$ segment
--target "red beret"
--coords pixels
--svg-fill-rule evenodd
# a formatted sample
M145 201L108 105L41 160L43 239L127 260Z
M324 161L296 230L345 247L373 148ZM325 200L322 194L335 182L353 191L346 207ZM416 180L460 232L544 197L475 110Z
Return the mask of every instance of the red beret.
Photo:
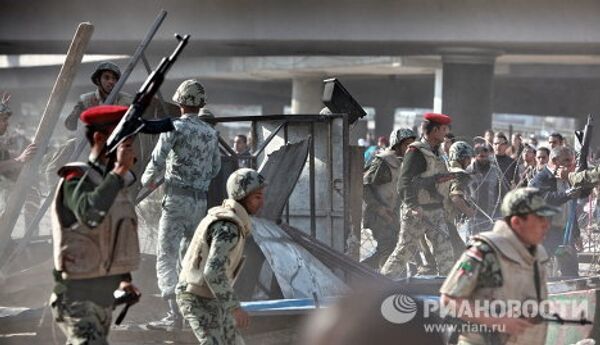
M438 113L426 113L424 116L424 120L426 120L443 125L448 125L452 122L450 116L444 114Z
M84 123L89 126L100 127L110 125L116 125L118 122L124 115L128 109L128 106L106 105L100 105L88 109L81 113L80 120Z

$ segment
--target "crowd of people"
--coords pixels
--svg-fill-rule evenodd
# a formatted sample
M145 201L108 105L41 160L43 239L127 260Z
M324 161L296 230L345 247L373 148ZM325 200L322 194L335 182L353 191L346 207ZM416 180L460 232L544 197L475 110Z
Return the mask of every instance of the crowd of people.
M384 137L380 137L377 144L365 146L363 229L369 229L378 246L364 262L392 276L405 276L409 274L446 274L449 268L446 263L450 255L446 243L451 243L456 257L470 237L492 229L496 220L502 218L501 201L510 190L529 186L541 189L546 199L554 205L562 207L564 212L553 218L552 227L543 243L553 256L553 264L549 266L553 275L578 276L576 251L581 250L582 241L577 220L573 222L567 239L564 235L568 218L580 219L581 207L570 216L566 209L570 200L578 200L582 195L569 180L569 174L574 173L576 153L559 132L549 134L547 143L540 144L534 134L525 141L520 133L513 133L510 142L506 134L489 130L467 141L458 140L447 128L439 129L450 118L439 118L429 113L425 118L419 134L412 129L406 128L395 130L391 133L388 144ZM434 182L430 176L437 176ZM439 234L447 234L439 239ZM396 250L390 258L394 246Z
M451 117L444 114L426 113L418 134L410 128L395 129L390 135L389 146L376 149L373 159L366 162L363 178L363 229L369 228L377 244L374 254L362 261L392 279L400 279L412 275L430 275L447 276L440 290L440 302L462 320L485 328L463 332L458 339L459 344L505 343L518 344L545 344L547 323L512 315L493 316L489 313L464 315L465 304L470 308L481 303L512 302L539 304L549 298L546 286L548 276L575 277L579 276L578 253L583 245L578 225L579 200L585 201L600 182L600 167L592 164L584 169L576 169L576 154L559 133L550 134L547 146L541 146L534 139L525 144L519 134L514 134L510 142L504 133L489 131L468 141L458 140L450 133ZM490 332L486 327L500 327L500 332Z
M132 282L131 272L138 268L140 258L137 217L130 190L136 182L151 190L165 184L158 230L156 274L158 285L169 311L164 318L147 324L152 329L181 330L185 319L202 344L233 344L241 340L239 330L249 326L249 316L241 307L232 287L242 265L244 245L253 228L250 216L260 211L267 182L256 170L247 135L237 134L232 142L240 168L227 178L227 198L221 206L207 210L207 193L211 180L221 171L218 134L206 118L212 116L206 107L206 89L194 78L181 83L172 98L181 115L173 121L174 130L162 134L136 179L135 163L141 151L133 137L123 141L109 157L102 151L112 131L128 109L132 97L120 92L115 105L102 105L120 77L119 67L109 62L100 63L90 78L96 90L82 95L64 124L71 132L81 128L89 147L87 162L69 162L70 150L57 151L52 160L58 171L59 187L52 206L55 286L50 300L54 318L71 343L106 344L114 307L116 290L129 297L127 304L137 303L142 292ZM538 301L545 298L546 267L552 275L578 276L577 254L582 243L578 222L577 201L587 196L600 181L600 167L575 172L575 153L560 133L551 134L546 145L540 145L533 136L526 143L518 132L511 137L489 130L469 141L459 140L450 132L451 116L427 112L419 130L398 128L365 149L363 228L369 228L377 244L373 254L362 262L393 279L419 274L449 276L441 291L443 303L456 303L473 296L481 296L481 288L495 289L517 299L536 289ZM11 154L6 147L0 147L0 176L15 175L38 148L29 144L19 155ZM502 320L511 335L527 334L525 339L534 339L541 328L513 320ZM5 133L11 113L6 96L0 104L0 135ZM506 272L522 266L520 277L529 283L516 286L509 284ZM478 343L480 338L465 336L465 343ZM478 319L482 323L494 321Z

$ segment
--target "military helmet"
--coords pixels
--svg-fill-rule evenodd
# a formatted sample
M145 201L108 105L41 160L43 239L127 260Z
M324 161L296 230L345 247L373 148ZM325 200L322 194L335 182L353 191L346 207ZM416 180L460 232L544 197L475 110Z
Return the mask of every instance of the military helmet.
M548 204L544 198L543 194L538 188L528 187L513 189L507 193L503 200L501 208L503 217L525 215L533 213L545 217L550 217L561 211L558 207Z
M458 161L475 156L475 152L471 145L464 141L457 141L450 146L449 151L449 161Z
M404 140L410 138L415 138L415 140L417 136L416 134L412 129L406 128L402 128L394 130L393 130L390 135L389 142L390 147L392 148L397 144L401 143Z
M204 87L201 83L194 79L190 79L185 81L180 84L172 98L173 101L180 105L195 107L202 106L205 101L206 96Z
M247 168L242 168L233 172L229 177L226 184L227 193L229 198L238 201L242 200L251 193L267 185L264 177L255 170Z
M103 71L110 71L116 74L118 80L121 76L121 72L118 66L112 62L108 61L104 61L104 62L99 63L96 67L95 71L91 74L90 78L92 82L96 85L100 85L98 81Z

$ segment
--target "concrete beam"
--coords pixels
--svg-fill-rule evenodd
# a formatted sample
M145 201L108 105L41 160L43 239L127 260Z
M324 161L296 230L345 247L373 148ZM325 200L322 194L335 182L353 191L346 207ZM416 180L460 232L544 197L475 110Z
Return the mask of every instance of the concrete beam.
M206 0L156 0L152 1L122 0L87 1L75 0L45 1L24 1L2 0L0 4L0 54L36 53L64 53L77 24L82 21L91 21L96 27L89 53L129 54L133 51L162 7L170 13L150 49L151 52L163 52L174 46L173 32L189 33L193 36L185 55L205 56L260 55L398 55L431 54L445 47L467 47L500 49L508 53L565 53L592 54L600 52L600 22L596 19L600 10L600 2L593 0L582 0L575 2L560 0L472 0L460 1L434 0L382 0L375 3L350 0L302 0L292 1L266 0L248 1L222 0L217 2Z

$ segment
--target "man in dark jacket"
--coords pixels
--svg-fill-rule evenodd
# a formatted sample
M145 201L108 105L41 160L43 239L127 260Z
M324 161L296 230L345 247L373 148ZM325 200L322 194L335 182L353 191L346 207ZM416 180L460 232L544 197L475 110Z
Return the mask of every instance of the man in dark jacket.
M568 218L569 201L578 197L579 193L574 192L570 185L566 175L562 179L559 172L562 170L573 171L575 163L573 151L569 147L561 146L551 150L548 164L534 176L528 185L538 188L542 191L547 203L553 206L557 206L561 208L561 212L553 217L551 227L545 239L543 244L550 255L554 255L558 262L559 268L562 276L578 276L578 265L576 260L567 260L561 259L560 250L557 254L560 245L563 244L563 237ZM573 242L579 242L580 231L576 220L573 224L572 232ZM572 257L576 257L576 253L572 253Z

